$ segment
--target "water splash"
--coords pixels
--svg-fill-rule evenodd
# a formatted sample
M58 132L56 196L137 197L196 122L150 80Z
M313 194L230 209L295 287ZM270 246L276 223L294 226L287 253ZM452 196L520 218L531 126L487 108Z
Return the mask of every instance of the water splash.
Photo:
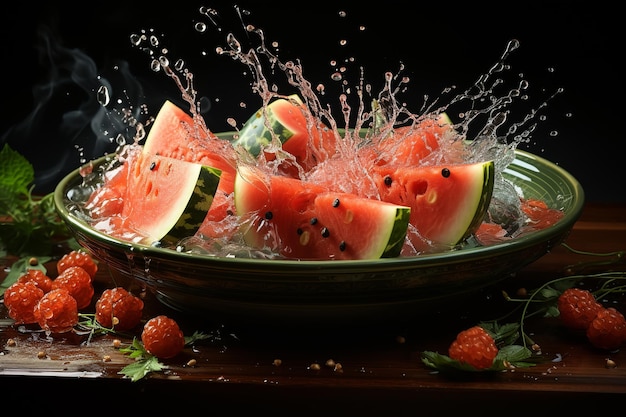
M496 161L496 185L489 213L490 218L515 220L506 222L511 233L520 228L523 219L516 190L502 178L501 173L514 158L517 146L530 140L538 122L544 120L538 116L549 100L563 90L557 90L549 99L524 115L521 120L513 120L511 108L516 102L529 100L529 84L521 73L512 87L505 80L505 76L512 71L508 61L510 55L521 46L517 40L511 40L498 60L467 89L457 93L457 86L446 87L435 99L425 96L418 110L410 109L402 97L408 90L411 79L404 75L405 67L401 62L397 71L383 73L383 87L377 94L372 85L366 81L364 67L358 66L354 57L348 57L344 61L330 60L332 71L329 77L330 81L340 84L341 92L336 98L327 93L327 86L321 82L314 87L305 76L303 65L297 60L282 60L279 56L279 42L268 42L264 30L245 22L250 13L235 6L235 10L244 32L242 37L229 30L224 37L224 45L215 48L216 55L228 57L244 65L252 79L251 89L261 100L261 108L265 111L272 100L289 97L294 89L303 100L307 110L307 127L311 131L323 124L328 125L340 139L337 151L344 158L348 158L363 144L382 139L398 127L417 124L421 121L445 113L452 117L457 135L453 140L468 142L465 162ZM131 44L149 57L151 71L162 72L173 80L193 117L196 137L209 137L210 132L202 116L208 104L199 97L194 85L194 77L183 59L170 59L168 48L154 30L144 30L130 35ZM181 243L178 247L199 252L237 253L240 257L260 255L243 255L245 248L233 248L220 242L199 243L194 238ZM198 33L206 34L211 27L221 34L224 30L217 10L201 7L198 14L207 21L196 21L193 26ZM121 112L124 125L136 128L135 143L145 136L142 124L138 123L127 112ZM442 151L424 160L424 164L441 163L446 156ZM105 107L111 102L105 88L98 95L101 105ZM350 65L357 65L358 75L355 85L349 81ZM237 131L238 121L228 117L227 124ZM337 43L343 48L350 42L342 37ZM269 146L280 147L278 138L274 136L274 142ZM240 107L247 108L248 104L242 101ZM364 169L355 164L355 170ZM359 30L364 31L366 26L360 26ZM340 17L345 17L346 13L342 11Z

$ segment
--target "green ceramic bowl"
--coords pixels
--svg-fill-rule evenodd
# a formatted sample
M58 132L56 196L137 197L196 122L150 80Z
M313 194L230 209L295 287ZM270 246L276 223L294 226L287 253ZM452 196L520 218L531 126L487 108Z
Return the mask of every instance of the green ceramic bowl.
M517 150L515 159L503 173L525 197L543 199L549 206L564 210L565 216L552 227L495 246L470 248L436 254L392 259L344 261L307 261L216 258L177 252L172 250L128 243L98 232L68 211L67 191L81 182L79 170L72 172L59 183L55 191L56 209L73 233L78 242L88 249L120 278L125 278L151 289L164 304L182 312L201 314L214 320L274 323L350 323L356 320L385 320L419 313L426 306L444 302L452 297L470 293L503 280L544 255L565 239L582 211L584 194L579 182L566 171L549 161L527 152ZM102 157L96 164L104 163Z

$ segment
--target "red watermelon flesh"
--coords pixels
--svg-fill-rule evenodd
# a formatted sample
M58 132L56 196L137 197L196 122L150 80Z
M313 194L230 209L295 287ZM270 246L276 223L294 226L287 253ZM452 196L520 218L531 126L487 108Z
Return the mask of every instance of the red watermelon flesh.
M391 132L373 138L373 144L361 149L361 157L370 160L372 164L380 166L384 165L397 166L414 166L424 162L422 161L434 152L446 145L446 152L451 152L447 148L451 146L455 133L450 120L444 112L438 115L427 115L414 124L394 128Z
M238 213L245 221L245 239L252 247L277 251L286 258L306 260L351 259L372 259L398 256L405 240L410 210L406 207L364 198L351 194L332 192L325 187L282 176L264 174L259 168L241 167L235 182L235 203Z
M411 225L408 235L413 251L420 253L450 248L462 242L479 227L485 217L493 193L494 181L494 162L485 162L444 166L400 167L378 167L372 176L376 184L382 200L411 207Z

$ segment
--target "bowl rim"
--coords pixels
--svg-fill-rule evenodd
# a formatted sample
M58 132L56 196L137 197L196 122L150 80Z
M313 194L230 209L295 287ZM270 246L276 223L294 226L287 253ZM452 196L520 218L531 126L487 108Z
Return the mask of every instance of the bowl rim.
M519 158L536 161L537 163L548 167L572 188L572 205L558 223L553 226L504 242L488 246L480 246L413 256L405 256L367 260L316 260L233 258L204 255L200 256L186 252L180 252L170 249L134 243L115 238L93 229L84 221L70 214L66 206L65 190L79 183L84 165L70 172L56 186L54 192L54 202L57 213L70 227L86 235L92 236L112 247L148 258L152 257L164 260L170 259L179 262L202 264L211 263L225 266L236 264L238 268L252 268L261 265L265 268L281 270L301 270L308 269L329 273L336 272L340 273L350 270L350 272L387 270L442 263L462 263L469 259L479 259L516 252L542 242L548 242L569 231L580 216L585 202L584 191L578 180L565 169L542 157L523 150L515 149L515 160ZM111 159L115 154L108 154L86 163L95 167Z

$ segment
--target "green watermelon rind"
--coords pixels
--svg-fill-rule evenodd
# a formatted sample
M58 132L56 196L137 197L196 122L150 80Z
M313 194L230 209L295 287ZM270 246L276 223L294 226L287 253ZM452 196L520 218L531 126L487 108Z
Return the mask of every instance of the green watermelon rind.
M216 168L202 165L196 178L195 186L188 200L185 208L173 227L167 232L163 239L169 241L177 241L186 237L194 235L202 224L211 206L220 181L222 171Z
M404 245L409 224L411 211L409 207L397 206L395 209L393 224L388 237L384 243L384 249L379 258L394 258L399 256Z
M480 198L476 206L476 210L472 219L466 231L457 243L461 243L471 236L475 232L485 219L493 194L495 185L495 163L492 161L488 161L483 164L483 185L480 192Z
M280 120L273 109L279 106L286 106L293 107L293 103L290 100L300 103L302 102L297 95L293 95L286 99L278 99L269 104L266 109L260 109L249 118L240 130L237 138L234 142L235 145L240 145L254 156L258 156L263 149L273 142L274 135L283 145L296 133Z

